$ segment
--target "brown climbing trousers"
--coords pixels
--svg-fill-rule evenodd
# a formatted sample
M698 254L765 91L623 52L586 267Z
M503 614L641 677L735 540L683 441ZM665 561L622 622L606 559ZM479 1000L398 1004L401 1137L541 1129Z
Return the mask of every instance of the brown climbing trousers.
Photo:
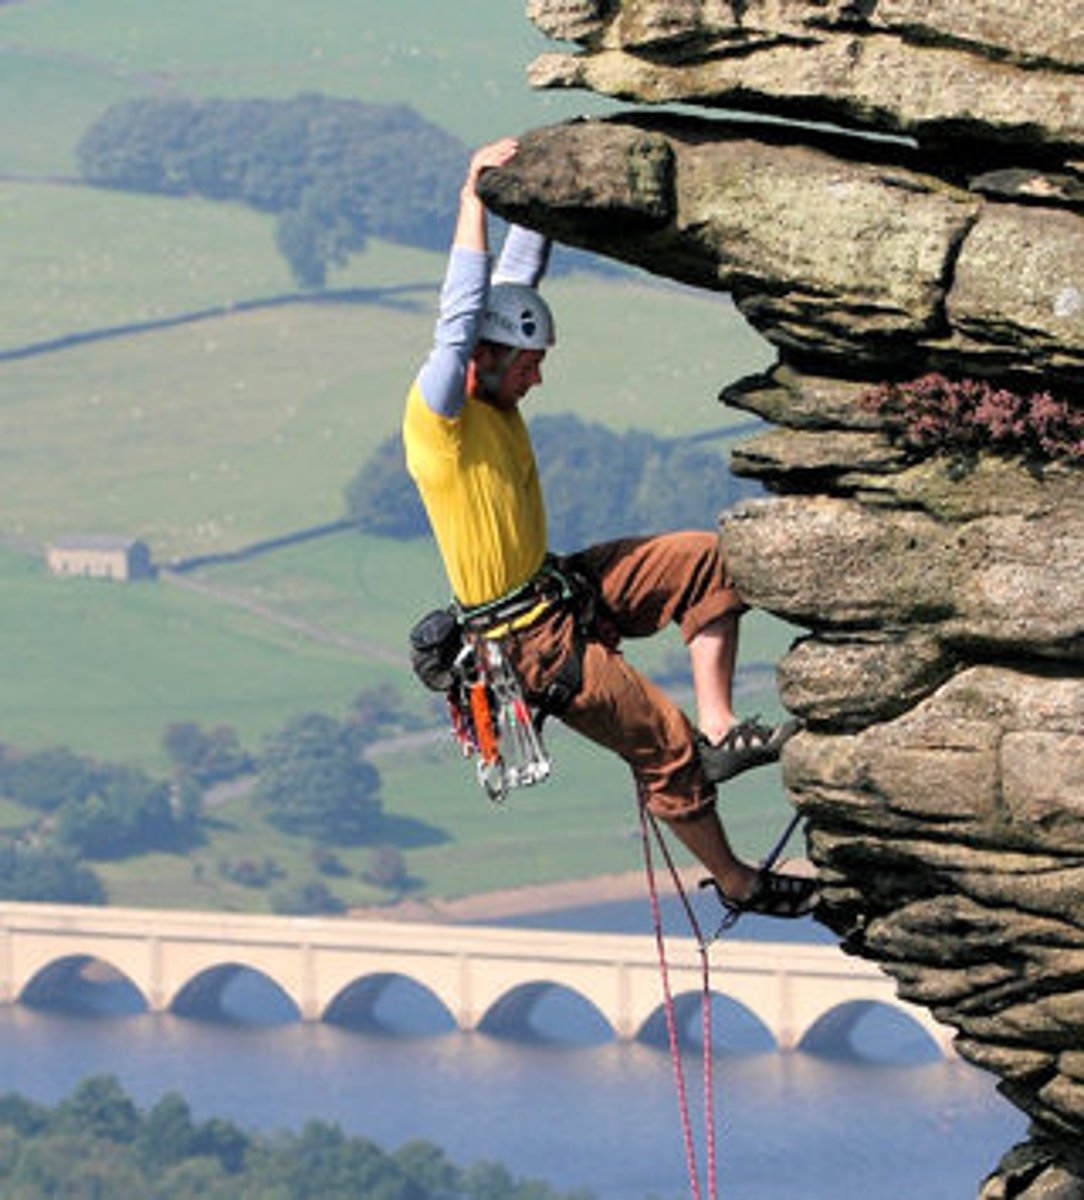
M713 621L746 608L729 576L716 535L705 532L680 532L653 537L629 538L595 546L560 560L562 565L587 577L595 587L598 602L596 618L582 631L578 615L569 605L555 605L528 627L503 636L502 644L530 700L538 703L572 655L582 654L582 686L558 717L564 724L620 756L630 766L650 811L665 819L687 819L715 803L715 788L703 775L696 747L696 732L687 716L663 691L628 663L616 644L618 639L650 636L674 622L686 643Z

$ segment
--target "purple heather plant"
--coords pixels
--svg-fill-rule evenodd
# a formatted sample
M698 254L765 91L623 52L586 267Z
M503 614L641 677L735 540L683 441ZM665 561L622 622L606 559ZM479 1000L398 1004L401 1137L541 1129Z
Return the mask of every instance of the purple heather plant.
M1084 411L1044 391L1027 395L972 378L953 380L939 373L931 373L909 382L883 384L867 395L865 402L884 418L892 435L907 447L921 453L945 453L963 460L983 451L1033 460L1084 462Z

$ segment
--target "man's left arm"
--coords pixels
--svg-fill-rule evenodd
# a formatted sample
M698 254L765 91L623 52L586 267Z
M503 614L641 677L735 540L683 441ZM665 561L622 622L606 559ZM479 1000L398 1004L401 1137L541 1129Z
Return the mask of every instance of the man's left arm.
M537 287L548 267L551 245L550 239L537 232L518 225L511 225L506 235L499 258L493 273L493 283L517 283Z

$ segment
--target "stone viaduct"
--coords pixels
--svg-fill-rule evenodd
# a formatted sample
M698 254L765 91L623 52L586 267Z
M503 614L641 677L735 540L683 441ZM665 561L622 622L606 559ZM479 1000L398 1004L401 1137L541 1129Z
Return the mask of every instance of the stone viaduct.
M395 980L409 980L434 995L462 1031L507 1026L525 1022L534 1003L551 987L565 988L591 1003L621 1039L641 1037L663 1007L656 942L651 936L528 930L486 926L388 922L342 918L297 918L221 913L8 903L0 904L0 1002L41 1004L62 1000L92 964L103 964L135 986L150 1010L189 1015L215 1012L227 983L243 969L259 973L282 990L305 1021L354 1019L372 1009L382 989ZM933 1020L926 1010L899 1000L892 981L872 965L846 956L834 946L728 940L712 946L711 989L744 1007L767 1029L780 1049L794 1049L807 1040L842 1037L871 1004L886 1005L905 1012L946 1055L952 1055L951 1030ZM692 938L670 937L667 946L671 991L685 1009L701 990L700 958Z

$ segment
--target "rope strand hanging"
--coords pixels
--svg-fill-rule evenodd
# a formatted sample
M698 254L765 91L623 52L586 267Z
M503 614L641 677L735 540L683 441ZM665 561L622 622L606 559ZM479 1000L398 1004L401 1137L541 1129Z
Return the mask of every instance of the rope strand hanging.
M709 947L727 930L733 927L742 914L737 908L727 912L713 936L706 940L659 824L647 807L644 793L638 789L638 803L642 846L664 1001L664 1013L692 1200L717 1200L717 1153L713 1069L711 991ZM703 1121L706 1160L705 1193L702 1188L679 1040L676 1009L670 984L669 969L657 882L653 842L662 856L696 944L701 976L700 1006L702 1039ZM769 869L775 864L801 820L801 814L795 813L760 864L762 869Z
M671 989L652 847L652 839L662 854L695 937L701 970L701 1013L703 1056L702 1063L707 1200L717 1200L717 1173L712 1066L710 968L708 956L708 945L703 939L698 922L660 829L642 794L638 796L643 853L664 997L664 1012L676 1090L692 1200L704 1200L701 1183L679 1042L675 1005Z

